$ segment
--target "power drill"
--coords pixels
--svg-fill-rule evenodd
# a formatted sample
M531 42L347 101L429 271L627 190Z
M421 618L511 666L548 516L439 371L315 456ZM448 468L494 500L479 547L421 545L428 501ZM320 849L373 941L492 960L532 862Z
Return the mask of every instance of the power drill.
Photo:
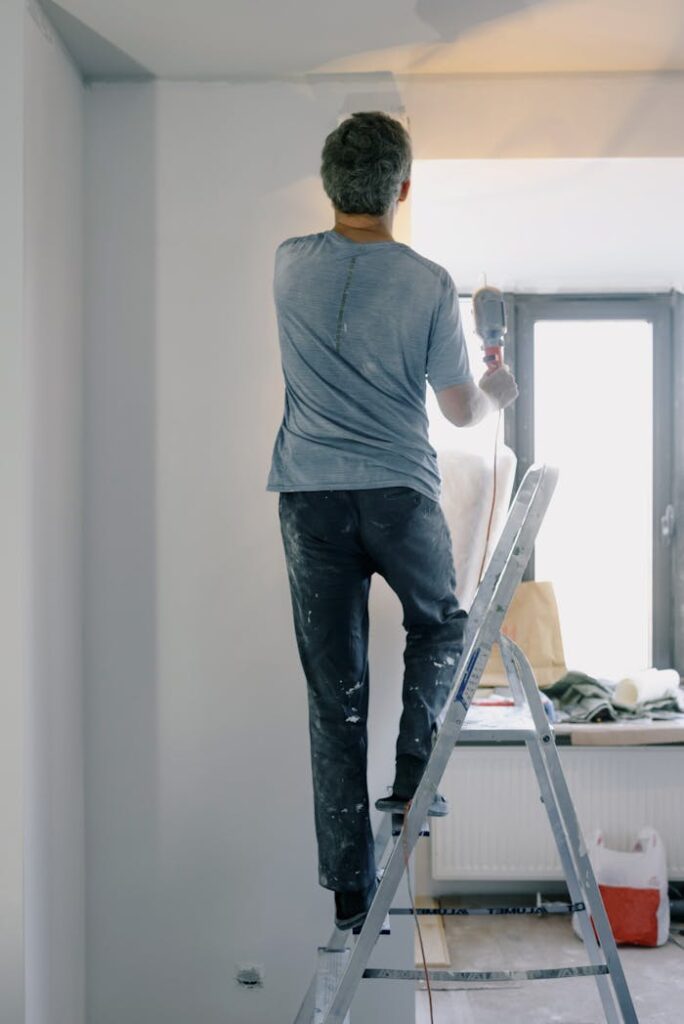
M507 329L503 294L499 289L489 286L484 286L476 291L473 297L473 305L476 330L483 342L484 360L490 373L503 365L503 352L504 338Z

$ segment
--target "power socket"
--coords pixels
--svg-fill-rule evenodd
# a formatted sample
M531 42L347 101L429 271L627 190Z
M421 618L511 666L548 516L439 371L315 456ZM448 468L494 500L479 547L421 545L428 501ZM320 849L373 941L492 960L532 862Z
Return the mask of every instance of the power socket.
M250 963L243 963L237 965L235 978L238 985L242 988L249 990L259 989L264 987L264 969L263 965Z

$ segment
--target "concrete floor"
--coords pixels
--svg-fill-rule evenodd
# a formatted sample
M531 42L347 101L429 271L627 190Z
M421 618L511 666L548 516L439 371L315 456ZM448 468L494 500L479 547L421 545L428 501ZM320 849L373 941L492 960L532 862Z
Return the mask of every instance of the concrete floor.
M465 990L446 985L433 993L434 1024L557 1024L603 1024L605 1020L593 977L500 984ZM569 916L544 918L444 918L453 970L478 970L568 966L588 963L582 944L572 930ZM682 1024L684 1015L684 936L676 936L682 947L671 940L664 946L655 949L623 947L619 951L640 1024ZM427 992L419 991L416 996L416 1024L430 1024ZM459 901L446 899L442 903L457 905Z

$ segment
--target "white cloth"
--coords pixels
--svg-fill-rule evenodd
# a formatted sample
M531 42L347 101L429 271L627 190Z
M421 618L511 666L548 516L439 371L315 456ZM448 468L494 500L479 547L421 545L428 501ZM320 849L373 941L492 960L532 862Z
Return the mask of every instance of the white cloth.
M487 457L467 451L451 449L437 451L442 487L440 503L451 533L457 584L457 595L461 606L468 610L476 593L485 544L493 491L493 454ZM517 460L513 450L500 444L497 459L497 490L487 560L493 551L506 519L514 484Z

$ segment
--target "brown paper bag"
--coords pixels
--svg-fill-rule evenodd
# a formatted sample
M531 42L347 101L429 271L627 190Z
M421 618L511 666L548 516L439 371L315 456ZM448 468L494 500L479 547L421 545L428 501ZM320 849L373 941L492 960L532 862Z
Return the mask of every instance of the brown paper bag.
M530 663L540 687L549 686L567 673L563 648L557 604L552 582L525 581L520 584L512 600L502 626L502 632L520 646ZM480 682L481 686L507 686L508 682L497 643L493 650Z

